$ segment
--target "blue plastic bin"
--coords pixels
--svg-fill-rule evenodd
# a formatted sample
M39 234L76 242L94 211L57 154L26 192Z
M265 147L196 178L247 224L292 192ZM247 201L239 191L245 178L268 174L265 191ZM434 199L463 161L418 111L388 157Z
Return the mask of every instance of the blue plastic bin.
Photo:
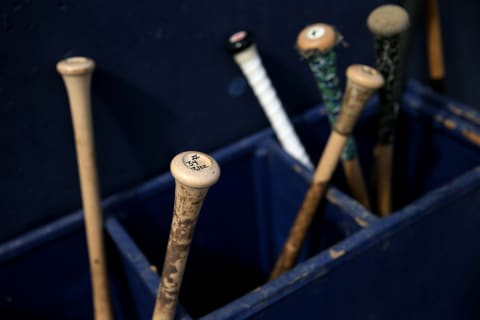
M310 173L286 154L271 138L272 133L268 130L231 145L213 154L222 168L222 175L217 185L211 188L201 211L192 246L180 297L180 301L189 315L195 318L206 315L246 294L267 282L269 274L286 238L309 183ZM131 192L110 208L117 215L107 223L108 231L120 250L125 252L125 256L135 256L134 260L125 259L125 270L142 275L144 282L139 295L148 297L148 288L157 287L159 280L156 268L160 273L169 232L174 198L174 181L168 173ZM367 226L374 218L358 204L333 187L327 200L320 207L322 214L315 222L300 259L304 259L329 248L329 254L336 259L343 254L331 247ZM262 303L263 297L257 297L255 303ZM125 247L125 241L137 245ZM140 266L135 263L139 258L143 261ZM154 310L152 301L147 310Z
M437 96L416 82L410 82L402 100L395 155L394 196L396 212L388 218L380 219L365 211L356 202L334 187L330 188L315 225L311 231L299 265L277 280L266 283L267 276L283 242L311 177L311 172L305 170L274 143L267 141L272 132L267 131L221 150L216 156L223 168L222 182L210 191L200 217L180 301L190 317L206 319L406 319L478 319L480 310L476 303L480 295L480 242L477 236L480 225L480 215L476 214L480 203L480 169L479 130L475 111L443 97ZM146 268L135 271L148 277L145 282L158 284L158 275L147 266L151 263L160 267L168 233L173 199L173 182L167 174L135 191L130 199L115 206L118 218L112 220L116 230L138 245L131 253L144 259ZM330 130L323 108L315 108L298 118L297 129L312 158L318 159ZM355 132L366 177L370 177L372 166L372 149L375 142L375 104L373 101L363 114ZM346 190L341 170L337 170L332 185ZM115 241L119 249L127 254L133 248L124 248L121 241ZM115 239L114 230L108 230Z
M298 266L274 281L267 282L267 277L285 239L312 174L283 151L274 140L269 129L224 148L213 154L222 167L222 177L208 194L199 219L182 289L177 319L324 319L480 319L480 275L480 232L480 166L480 117L478 113L450 99L436 95L417 83L410 82L403 96L395 152L394 198L395 214L379 220L348 196L342 173L338 170L309 235ZM0 319L88 319L92 317L90 280L81 212L76 213L37 229L0 246ZM104 200L105 213L110 216L106 221L108 261L116 319L150 319L171 221L174 185L170 174L166 173L136 188ZM323 109L317 107L296 119L297 129L313 160L318 159L330 130ZM355 131L366 178L371 174L373 145L375 141L375 105L373 101L363 114Z

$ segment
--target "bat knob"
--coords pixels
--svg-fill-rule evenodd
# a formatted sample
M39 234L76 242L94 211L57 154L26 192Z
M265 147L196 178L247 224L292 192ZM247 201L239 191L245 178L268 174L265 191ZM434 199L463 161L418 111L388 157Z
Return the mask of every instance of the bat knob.
M325 52L330 50L336 45L337 39L337 34L334 28L327 24L320 23L316 23L308 26L302 30L299 34L297 38L297 47L300 51L307 52L316 52L314 51Z
M95 64L94 60L86 57L72 57L64 59L58 62L56 67L58 72L62 75L83 75L92 73L95 68Z
M361 65L357 64L358 65L352 65L348 67L346 73L348 80L357 85L368 89L375 90L383 86L384 84L384 79L382 75L375 69L371 67L365 65Z
M400 33L407 29L409 25L409 16L406 10L399 6L389 4L391 5L383 5L378 7L369 14L367 21L367 25L370 31L377 36L382 37L390 37Z
M170 166L171 173L177 182L189 187L201 189L210 187L217 182L220 176L220 168L217 162L207 154L195 151L186 151L175 156L172 160Z
M230 54L234 55L241 52L245 50L254 44L254 38L252 33L247 31L240 31L235 33L228 38L227 45L227 49Z

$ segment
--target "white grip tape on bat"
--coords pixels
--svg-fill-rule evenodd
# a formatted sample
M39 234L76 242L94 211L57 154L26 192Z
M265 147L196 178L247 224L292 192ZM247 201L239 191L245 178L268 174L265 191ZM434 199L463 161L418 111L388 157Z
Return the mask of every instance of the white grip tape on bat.
M309 168L313 168L313 165L298 137L295 132L293 127L287 116L279 99L268 77L259 57L256 56L251 59L240 64L240 68L246 77L270 122L280 142L286 151L299 161Z

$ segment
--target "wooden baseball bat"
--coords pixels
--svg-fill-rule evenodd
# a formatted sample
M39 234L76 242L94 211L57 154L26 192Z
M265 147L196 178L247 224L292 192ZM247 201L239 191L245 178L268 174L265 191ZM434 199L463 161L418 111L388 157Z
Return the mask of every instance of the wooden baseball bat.
M57 70L62 76L67 91L70 107L74 132L84 214L86 234L90 266L93 294L95 320L113 319L108 286L108 280L103 235L103 224L100 200L100 194L96 167L93 130L91 113L90 92L91 79L95 64L93 60L85 57L73 57L62 60L57 63Z
M407 11L409 18L409 26L402 36L401 48L400 53L399 80L400 78L402 83L401 88L401 92L405 87L405 75L407 71L407 66L408 58L412 53L413 48L414 50L414 41L418 31L419 27L420 19L423 24L423 21L425 5L424 1L412 0L404 0L402 3L402 7Z
M169 320L174 318L180 289L197 219L204 199L210 187L217 182L220 176L220 168L215 160L207 154L193 151L188 151L179 154L172 159L170 166L171 173L175 179L176 183L173 217L169 239L161 277L161 283L158 290L153 318L155 320Z
M438 92L443 93L445 90L444 82L445 74L443 54L443 49L441 31L440 17L437 0L426 0L426 22L427 46L429 69L429 77L432 88Z
M342 94L339 84L336 67L336 56L334 48L338 41L341 37L333 27L327 24L317 23L308 26L301 31L297 38L296 46L300 54L306 59L315 79L322 96L331 126L333 127L339 112L341 106ZM342 163L346 179L354 198L358 200L366 209L370 210L370 202L368 192L359 161L357 154L356 147L353 137L350 137L342 153Z
M327 185L331 178L345 146L356 122L366 103L374 91L382 86L384 82L383 78L379 72L372 68L364 65L352 65L347 70L347 83L341 109L322 155L316 169L310 186L308 190L280 255L270 276L270 279L274 279L290 269L294 264L305 238L308 229L314 217L316 211L325 191Z
M377 207L378 213L382 216L386 216L390 214L392 209L391 190L391 186L392 168L395 125L399 108L398 101L401 89L401 81L399 77L400 71L400 61L402 36L409 26L409 18L408 14L402 7L395 5L382 5L371 12L367 20L367 24L375 39L374 45L376 54L376 67L383 76L385 80L385 86L379 90L379 108L378 131L377 143L374 150L375 160L375 174L377 181Z
M309 168L313 170L313 165L295 131L267 74L255 45L252 33L245 31L240 31L229 37L227 44L228 50L240 68L254 92L259 102L268 118L277 137L281 145L289 154Z

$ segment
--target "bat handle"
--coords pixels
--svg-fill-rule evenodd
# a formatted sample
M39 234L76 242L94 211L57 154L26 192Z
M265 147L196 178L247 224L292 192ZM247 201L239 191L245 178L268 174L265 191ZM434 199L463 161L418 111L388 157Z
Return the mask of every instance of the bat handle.
M325 191L326 187L330 180L334 172L348 139L359 116L369 98L374 91L383 85L384 81L382 76L375 69L362 65L352 65L347 70L347 86L341 109L333 130L330 135L314 174L312 182L305 197L279 257L270 276L271 281L290 269L294 264L306 236L307 231L313 220L316 211Z
M244 31L241 31L231 36L228 42L229 50L233 57L245 76L259 102L267 117L280 143L285 150L296 159L307 167L313 170L313 165L305 149L297 135L271 82L264 67L253 40L252 34Z
M85 57L74 57L58 61L57 70L62 76L68 95L75 137L78 168L79 172L88 250L92 281L95 320L113 319L108 288L108 280L103 235L103 224L100 200L100 196L95 157L93 130L91 113L90 92L91 79L95 64L93 60Z
M296 45L300 55L306 58L322 95L322 97L331 125L334 126L342 101L342 92L339 85L336 68L336 56L334 48L341 37L335 29L330 25L322 23L317 23L308 26L301 31L298 36ZM350 137L342 153L342 162L344 169L345 177L354 197L368 210L370 209L370 200L357 155L356 146L352 136Z
M358 157L351 159L342 159L342 163L344 174L353 196L359 203L363 205L365 209L369 210L371 209L369 193L365 181L361 167L360 162ZM351 141L351 136L350 138L346 145L348 145L348 142ZM344 153L343 151L342 157Z
M288 238L280 254L270 275L270 280L275 279L292 268L295 262L301 247L303 244L307 231L312 222L315 215L315 211L318 206L320 200L325 191L326 183L318 182L313 182L308 190L298 214L297 215L292 227L290 230Z
M347 83L341 109L333 130L348 137L352 132L360 114L363 110L367 102L375 91L384 85L384 77L375 69L365 65L356 64L348 67L346 72L347 78Z
M404 37L410 25L410 18L408 12L400 6L396 5L382 5L371 12L367 20L368 27L375 38L376 66L385 78L385 86L379 91L379 111L378 116L377 143L374 150L375 156L375 167L377 195L377 206L378 212L382 217L391 213L391 187L392 153L395 136L395 130L399 105L398 101L401 91L401 78L402 72L400 68L405 63L401 61L402 55Z
M440 93L444 93L444 84L445 72L443 54L440 18L437 0L426 0L426 9L427 15L426 19L427 41L427 45L429 69L429 73L430 79L433 89Z
M386 217L391 213L392 209L392 201L391 196L392 192L391 187L392 174L393 152L393 144L388 144L382 145L380 144L375 147L374 153L375 159L375 175L377 178L378 211L381 217Z
M178 154L172 161L170 167L176 182L173 218L161 278L161 282L157 295L153 318L155 320L169 320L174 318L183 277L192 239L194 234L195 226L205 197L210 187L218 181L220 174L220 168L214 159L207 155L196 151L189 151Z

